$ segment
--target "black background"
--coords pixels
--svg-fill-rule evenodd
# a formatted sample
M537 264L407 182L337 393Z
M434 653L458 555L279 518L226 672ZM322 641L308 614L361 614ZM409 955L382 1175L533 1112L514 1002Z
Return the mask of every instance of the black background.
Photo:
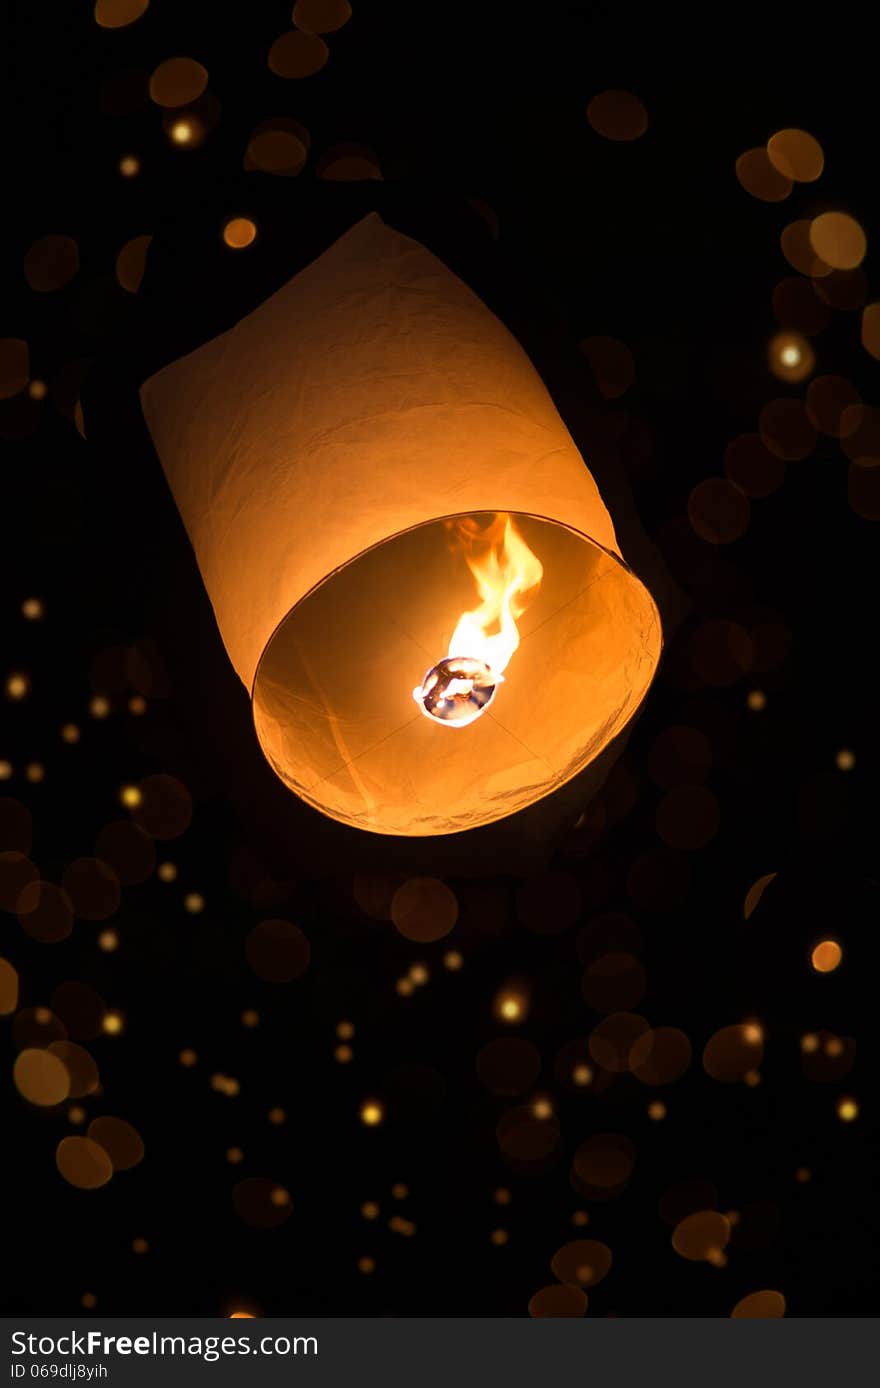
M745 1292L776 1287L794 1316L870 1315L876 1271L874 1099L863 1064L825 1085L802 1074L799 1037L819 1028L869 1045L877 959L872 807L866 789L875 665L869 627L872 525L847 504L847 458L827 436L768 499L753 501L747 533L727 547L700 541L685 518L691 488L723 470L724 449L775 396L804 394L768 372L772 287L792 272L778 246L786 222L836 206L850 212L870 234L876 225L871 89L864 83L815 84L786 63L762 80L668 74L646 35L589 7L565 6L521 22L506 7L482 6L478 18L359 5L319 75L288 83L269 73L265 53L290 20L288 8L154 4L142 20L117 32L98 29L90 13L28 7L13 35L9 284L1 334L29 340L32 375L50 383L49 399L3 402L3 668L29 671L31 697L4 705L0 751L16 772L0 789L34 813L33 859L52 881L120 815L119 787L156 771L179 777L196 803L192 828L160 852L178 865L179 879L124 888L115 953L96 948L100 925L81 920L66 942L40 945L4 914L3 951L22 975L22 1006L44 1005L66 979L87 981L126 1018L124 1034L94 1041L103 1089L82 1106L129 1119L145 1137L146 1160L95 1193L68 1188L54 1167L55 1144L73 1129L64 1112L33 1109L5 1082L4 1301L8 1311L76 1314L90 1291L101 1314L225 1314L243 1304L267 1314L524 1315L560 1244L585 1235L612 1249L613 1271L590 1295L590 1315L725 1315ZM667 618L667 658L629 743L582 825L569 803L449 859L445 845L392 845L330 825L292 801L262 762L183 530L136 411L136 384L152 368L225 327L371 206L427 242L468 278L525 342L618 518L625 552L659 591ZM583 932L611 912L635 922L649 987L638 1012L688 1033L695 1057L685 1078L657 1093L627 1075L574 1096L556 1083L553 1058L600 1020L581 997ZM538 1046L560 1128L559 1159L539 1171L510 1169L498 1147L496 1121L515 1102L487 1094L474 1071L478 1049L501 1031L492 1000L509 978L528 979L532 1010L517 1031ZM674 725L708 735L721 829L698 853L671 849L658 838L651 748ZM149 100L125 116L103 110L107 79L123 68L145 73L176 53L204 62L221 119L198 150L173 149ZM462 910L453 934L419 948L357 907L351 878L399 872L448 876ZM698 1177L715 1183L720 1209L752 1210L721 1269L679 1258L657 1204L670 1185ZM785 125L806 127L823 143L827 171L779 205L755 201L735 180L735 158ZM783 657L720 685L694 675L693 635L712 619L784 630ZM130 689L107 689L112 715L91 720L88 699L108 685L100 653L146 637L160 654L169 688L139 719L125 712ZM632 1181L614 1200L585 1201L569 1183L571 1154L592 1132L626 1133L638 1151ZM311 940L311 968L294 984L261 983L245 961L243 938L265 916L293 919ZM747 1017L761 1019L767 1038L761 1085L719 1084L699 1064L710 1034ZM262 119L287 113L309 128L312 157L296 180L241 169L249 133ZM875 365L859 345L858 313L836 312L815 343L819 372L843 374L870 400ZM81 270L59 294L32 293L20 272L27 246L52 231L78 240ZM602 139L584 116L591 95L618 85L637 91L649 113L648 133L630 145ZM577 343L599 333L624 340L636 359L636 384L621 400L603 401ZM253 1230L234 1213L231 1187L245 1176L269 1176L290 1190L293 1215L278 1230ZM316 178L314 157L342 140L374 148L385 182L338 186ZM155 235L143 290L135 299L115 284L114 258L130 236ZM574 881L581 904L565 931L536 931L532 902L546 895L548 917ZM235 255L219 239L225 219L245 213L260 227L254 247ZM809 968L809 949L826 934L844 943L844 965L826 978ZM87 442L69 419L73 362L94 363L81 388ZM414 962L426 962L431 980L404 999L394 985ZM388 1107L379 1129L360 1124L359 1103L376 1093ZM355 1023L351 1064L334 1061L337 1022ZM768 872L778 873L746 924L744 893ZM19 607L32 594L46 601L45 621L25 622ZM494 240L468 198L489 204L501 229ZM837 1120L839 1095L859 1097L858 1122ZM138 178L120 179L116 163L129 152L143 160ZM235 1099L210 1088L216 1071L241 1081ZM416 1224L409 1238L387 1228L394 1213ZM65 721L83 727L77 746L59 740ZM202 914L183 909L185 891L204 894ZM460 972L442 967L446 948L463 953ZM840 748L855 750L854 770L835 768ZM40 785L21 773L30 760L46 767ZM653 1098L668 1104L664 1122L646 1117ZM763 712L746 707L751 689L768 694ZM200 1055L190 1070L177 1061L185 1045ZM381 1204L378 1221L361 1218L365 1200ZM258 1009L260 1026L243 1028L242 1009Z

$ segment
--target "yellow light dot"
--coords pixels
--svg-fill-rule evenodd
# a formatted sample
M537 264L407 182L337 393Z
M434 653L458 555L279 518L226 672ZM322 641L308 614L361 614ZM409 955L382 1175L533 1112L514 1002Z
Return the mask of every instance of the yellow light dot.
M406 997L411 996L414 992L415 986L410 978L402 978L397 980L395 987L397 993L401 996Z
M146 711L148 706L145 698L140 695L133 695L128 701L128 708L130 713L135 716L142 716Z
M177 877L178 873L176 865L170 862L163 862L158 866L157 873L160 880L166 883L174 881Z
M41 620L45 615L45 608L42 600L36 597L31 597L23 601L21 611L25 618L29 620ZM43 386L43 396L45 393L45 383L33 381L30 386ZM31 392L33 398L42 398L41 392Z
M195 134L195 130L192 122L181 119L172 123L169 130L169 135L172 141L177 145L184 146L192 143Z
M800 360L802 355L800 349L794 345L783 347L780 353L780 357L784 365L792 366L797 365Z
M750 710L755 711L761 711L767 706L767 698L765 693L760 690L751 690L747 697L747 705Z
M145 1254L148 1250L148 1244L147 1240L141 1237L137 1237L132 1242L132 1250L137 1254Z
M749 1087L757 1087L761 1082L761 1075L759 1071L755 1069L750 1069L743 1075L744 1083Z
M118 170L121 176L128 178L136 177L140 170L140 161L135 155L126 155L121 158L118 165Z
M572 1222L575 1226L580 1227L586 1226L589 1222L589 1216L587 1211L583 1210L577 1210L573 1212L572 1218Z
M235 1311L230 1313L228 1318L235 1319L250 1319L255 1318L252 1312L240 1311Z
M425 965L420 963L417 963L412 965L409 971L409 977L412 983L417 986L425 985L429 978L429 972Z
M511 1191L507 1188L501 1187L494 1190L493 1195L493 1199L496 1204L503 1205L507 1205L511 1202L512 1196Z
M249 218L243 217L238 217L230 220L224 225L222 235L224 243L231 249L244 249L251 245L256 238L257 232L256 224Z
M817 1051L819 1046L819 1039L817 1035L809 1032L801 1037L801 1050L805 1053L813 1053Z
M713 1247L707 1250L706 1255L706 1261L712 1265L718 1267L724 1267L727 1263L727 1257L721 1249Z
M837 1104L837 1113L839 1118L843 1121L847 1122L854 1121L857 1117L859 1113L859 1106L855 1099L851 1097L840 1098Z
M28 388L28 393L31 399L38 401L45 399L48 391L45 381L35 378L30 381Z
M350 1062L353 1057L353 1051L351 1047L345 1044L336 1047L334 1051L334 1057L338 1063L345 1064Z
M84 1292L81 1298L81 1305L86 1309L94 1309L97 1304L97 1298L92 1292Z
M451 971L456 971L462 968L464 962L461 953L455 950L450 950L444 956L443 962L445 967Z
M854 753L848 749L842 749L836 755L835 762L838 769L842 771L849 771L855 766L856 760Z
M184 907L187 912L191 914L198 914L205 908L205 899L200 893L192 892L185 895L184 900Z
M102 1019L102 1029L107 1034L113 1035L121 1033L123 1029L123 1020L120 1014L116 1012L107 1012Z
M276 1125L282 1125L286 1120L286 1113L284 1109L280 1107L272 1107L268 1113L268 1119L271 1124Z
M291 1197L288 1191L284 1188L280 1186L275 1186L270 1193L270 1200L273 1205L279 1208L283 1208L290 1204Z
M68 1118L71 1123L75 1125L80 1125L85 1121L86 1113L84 1109L78 1105L72 1105L68 1110Z
M815 971L822 974L832 972L838 967L842 960L842 950L837 941L828 939L820 942L813 948L811 955L811 964Z
M227 1161L231 1164L240 1164L244 1158L243 1150L239 1147L234 1146L227 1149L226 1156Z
M4 781L10 779L13 774L13 765L7 760L0 760L0 781Z
M197 1054L192 1048L183 1048L179 1054L179 1063L183 1066L189 1068L193 1066L197 1063Z
M354 1025L349 1021L344 1020L338 1023L336 1029L336 1035L342 1040L347 1040L352 1038L355 1033Z
M30 682L27 676L20 672L13 672L7 678L5 686L7 697L13 700L20 700L26 697L29 691L30 686Z
M667 1113L666 1105L660 1101L654 1101L649 1104L647 1112L650 1118L654 1121L661 1121L666 1117Z
M384 1107L378 1100L367 1100L362 1105L360 1111L361 1122L368 1126L375 1126L380 1125L384 1118Z
M490 1239L493 1245L498 1246L503 1246L508 1242L509 1236L506 1230L500 1228L492 1231L490 1235Z
M108 699L100 694L92 698L89 705L89 709L91 716L97 719L101 719L107 716L110 711L110 704Z
M380 1213L380 1207L376 1202L368 1201L361 1206L361 1213L362 1217L368 1220L376 1219Z
M844 1051L844 1045L842 1041L839 1037L830 1037L825 1044L825 1051L828 1056L834 1058L841 1056Z
M129 784L122 787L119 794L120 802L127 808L137 808L142 802L142 794L138 786Z
M515 1022L522 1020L525 1015L525 999L519 994L505 990L497 996L495 1010L498 1016L506 1021Z
M549 1099L542 1097L534 1100L532 1104L532 1113L534 1117L540 1120L544 1120L553 1116L553 1106Z
M364 1256L359 1259L357 1265L359 1271L364 1274L370 1274L374 1271L376 1266L375 1261L372 1257Z
M119 937L117 933L114 929L105 929L98 935L98 944L100 949L105 952L113 952L118 948L119 942Z
M589 1085L593 1077L593 1073L590 1067L585 1064L578 1064L573 1068L572 1075L573 1082L577 1085L582 1087Z
M746 1041L751 1044L759 1044L763 1041L764 1037L763 1029L757 1023L745 1023L743 1026L743 1036Z
M61 730L61 737L64 742L71 745L77 743L80 739L81 734L78 726L72 723L64 724Z
M248 1028L255 1028L259 1023L259 1013L253 1009L245 1009L241 1015L241 1019L242 1025Z
M28 781L35 784L43 781L45 777L45 770L42 764L37 762L29 763L26 767L25 773Z
M394 1199L406 1199L409 1195L409 1189L404 1183L395 1183L390 1190Z

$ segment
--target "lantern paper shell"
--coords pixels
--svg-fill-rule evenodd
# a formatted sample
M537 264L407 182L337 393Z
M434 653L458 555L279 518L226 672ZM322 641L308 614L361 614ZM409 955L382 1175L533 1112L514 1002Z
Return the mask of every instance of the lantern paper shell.
M649 592L622 560L599 492L531 362L509 332L463 282L429 251L371 214L232 329L152 376L140 389L146 421L192 543L227 651L251 696L257 737L268 761L287 787L326 815L373 832L419 837L467 830L517 812L562 785L591 762L631 720L653 679L662 645L658 611ZM520 642L490 708L466 728L446 727L421 714L412 689L445 654L458 618L478 605L473 575L450 541L450 519L474 516L481 526L506 511L543 566L543 582L519 622Z

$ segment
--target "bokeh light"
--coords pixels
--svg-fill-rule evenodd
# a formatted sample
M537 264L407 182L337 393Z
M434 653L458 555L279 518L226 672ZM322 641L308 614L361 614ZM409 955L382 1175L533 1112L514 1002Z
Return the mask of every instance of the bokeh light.
M837 969L843 959L843 952L837 940L827 939L821 941L813 947L810 958L813 969L818 973L825 974L832 972Z
M597 94L589 101L586 113L588 122L597 133L610 140L617 142L632 142L644 134L648 126L648 116L644 104L634 93L621 89L609 89Z
M817 256L832 269L848 270L860 265L866 252L867 242L863 229L853 217L841 212L827 212L821 214L810 223L809 232L810 243Z
M808 132L795 128L786 128L775 133L767 142L767 153L772 164L782 175L796 182L814 182L821 176L824 166L824 156L820 143Z
M243 249L253 244L256 238L257 232L256 224L248 217L235 217L224 224L222 235L224 243L232 249Z

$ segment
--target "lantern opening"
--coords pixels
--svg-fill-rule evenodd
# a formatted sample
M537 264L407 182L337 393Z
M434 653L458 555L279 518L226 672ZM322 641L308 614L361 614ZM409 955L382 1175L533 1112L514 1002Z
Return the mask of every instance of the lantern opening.
M413 697L426 716L445 726L464 727L474 722L493 700L497 687L503 680L503 676L497 675L481 660L461 656L445 657L427 673L421 685L414 688Z

